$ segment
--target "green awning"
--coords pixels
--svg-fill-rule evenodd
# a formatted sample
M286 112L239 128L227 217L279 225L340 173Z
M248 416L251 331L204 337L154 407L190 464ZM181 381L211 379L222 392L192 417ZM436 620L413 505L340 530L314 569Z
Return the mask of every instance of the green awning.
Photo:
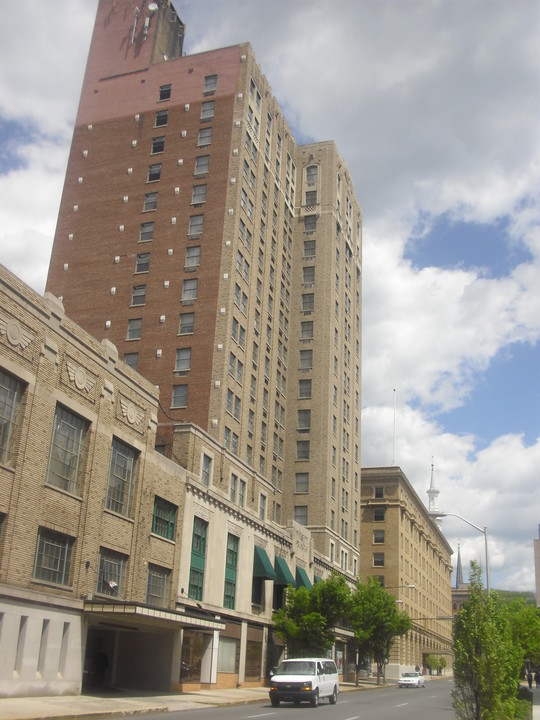
M296 582L298 587L304 587L308 589L312 588L312 584L305 570L301 566L296 566Z
M294 578L284 558L277 556L275 558L274 568L276 577L275 581L276 585L288 586L289 584L296 588L296 583Z
M314 575L314 584L321 582L322 582L322 577L317 575Z
M262 548L255 545L254 548L253 577L262 577L267 579L276 580L276 575L266 551Z

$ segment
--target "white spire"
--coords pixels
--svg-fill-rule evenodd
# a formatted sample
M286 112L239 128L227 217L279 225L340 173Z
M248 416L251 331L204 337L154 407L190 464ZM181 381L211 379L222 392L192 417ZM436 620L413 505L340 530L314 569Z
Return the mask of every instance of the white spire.
M437 501L439 494L439 490L436 488L434 480L434 467L433 460L432 458L431 469L431 477L430 488L426 491L428 495L429 499L429 505L428 509L430 513L436 513L438 510Z

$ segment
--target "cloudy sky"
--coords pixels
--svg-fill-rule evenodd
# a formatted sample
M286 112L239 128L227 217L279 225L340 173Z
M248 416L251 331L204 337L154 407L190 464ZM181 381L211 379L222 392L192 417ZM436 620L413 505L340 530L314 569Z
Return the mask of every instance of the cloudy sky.
M538 0L172 0L187 26L185 49L189 54L249 40L299 143L334 139L348 164L364 214L363 466L399 464L425 502L433 458L439 508L488 529L492 586L499 589L534 589L533 543L540 521L540 8ZM54 5L37 0L12 3L0 27L0 261L38 291L43 292L68 152L98 0L55 0ZM484 536L460 519L445 518L442 529L456 551L459 542L465 570L473 557L484 563Z

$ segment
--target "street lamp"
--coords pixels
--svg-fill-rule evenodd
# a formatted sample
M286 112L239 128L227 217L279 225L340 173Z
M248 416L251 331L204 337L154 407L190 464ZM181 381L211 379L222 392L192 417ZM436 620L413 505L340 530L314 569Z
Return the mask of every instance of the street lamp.
M461 516L455 513L433 511L429 514L436 519L450 516L458 518L484 535L485 545L486 577L486 586L487 594L490 595L490 576L489 571L488 548L488 538L487 527L482 528L473 523Z

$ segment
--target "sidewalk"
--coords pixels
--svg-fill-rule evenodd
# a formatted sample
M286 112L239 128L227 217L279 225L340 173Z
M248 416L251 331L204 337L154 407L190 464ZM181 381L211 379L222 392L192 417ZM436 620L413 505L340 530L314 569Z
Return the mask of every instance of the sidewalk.
M0 720L34 720L38 719L57 720L78 719L106 715L118 717L138 713L163 712L222 706L232 704L263 703L269 701L268 687L247 687L221 690L205 690L175 694L160 694L149 692L138 692L133 690L104 692L99 694L87 694L79 696L15 698L0 698ZM376 687L373 683L363 682L358 687L350 683L340 683L340 692L356 691Z

